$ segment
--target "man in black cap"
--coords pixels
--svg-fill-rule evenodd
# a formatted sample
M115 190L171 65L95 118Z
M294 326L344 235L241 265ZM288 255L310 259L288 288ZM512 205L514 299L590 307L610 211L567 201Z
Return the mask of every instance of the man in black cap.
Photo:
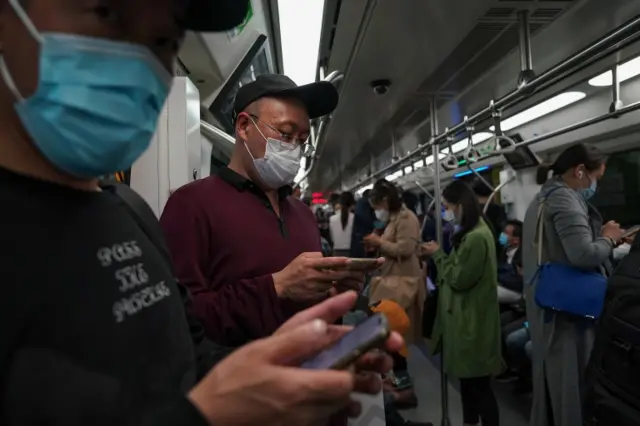
M234 105L236 141L230 164L216 175L193 182L179 189L170 197L160 220L170 247L179 280L190 289L194 299L194 309L209 338L224 345L236 346L271 334L288 318L297 312L322 300L332 293L360 286L363 275L337 270L347 262L346 258L323 258L320 237L314 216L305 204L291 195L291 185L300 168L301 158L309 153L310 120L331 113L338 103L338 94L332 83L320 82L299 86L284 75L261 75L253 82L245 85L238 91Z
M351 307L356 294L345 294L296 317L278 331L279 335L250 344L228 357L196 384L196 360L212 360L214 347L203 340L197 323L185 315L182 297L163 246L161 231L148 206L132 191L103 189L99 178L129 168L149 145L171 84L171 74L184 30L227 30L240 23L247 13L248 0L0 0L0 236L0 273L3 288L0 311L0 425L210 425L240 426L279 424L305 425L326 419L336 410L350 407L347 396L355 389L376 390L376 383L358 381L348 372L313 372L290 367L336 339L337 331L316 318L331 322Z

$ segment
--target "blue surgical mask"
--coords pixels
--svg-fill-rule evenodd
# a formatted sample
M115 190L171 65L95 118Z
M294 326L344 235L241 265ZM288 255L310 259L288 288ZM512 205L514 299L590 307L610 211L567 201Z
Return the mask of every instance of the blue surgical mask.
M591 182L590 186L587 188L581 189L579 192L582 197L584 200L588 200L592 198L595 194L597 189L597 181L594 179L590 178Z
M499 237L499 242L502 247L504 247L508 246L508 236L503 232L502 232Z
M10 0L11 5L34 39L40 44L38 89L34 94L25 99L18 90L4 60L0 57L0 74L18 101L14 108L38 150L57 168L75 177L86 179L99 177L130 168L148 147L156 130L157 122L171 86L172 77L147 47L121 42L64 33L40 33L17 0Z

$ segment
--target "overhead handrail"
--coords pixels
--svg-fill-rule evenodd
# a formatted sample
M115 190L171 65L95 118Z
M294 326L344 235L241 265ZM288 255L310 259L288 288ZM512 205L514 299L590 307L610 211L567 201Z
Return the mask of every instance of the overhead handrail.
M494 141L488 144L489 148L493 144L493 150L489 152L485 153L485 155L500 151L501 154L510 153L515 151L516 147L515 148L516 143L513 139L503 133L501 126L501 121L502 111L495 107L495 103L492 99L490 102L490 107L492 110L492 116L494 123ZM505 142L507 146L502 145L501 140Z
M464 157L467 165L477 162L480 158L480 154L478 150L474 147L473 142L473 135L475 127L469 123L469 119L468 116L464 116L464 121L466 125L466 130L468 134L468 145L464 153Z
M515 144L515 148L523 147L559 136L594 125L607 120L620 117L626 114L640 110L640 101L639 101L623 107L616 111L611 112L594 117L546 133ZM486 157L491 157L500 155L503 153L498 152L489 155Z
M510 108L529 98L532 93L568 78L574 72L598 61L610 54L614 53L640 37L640 16L636 16L623 25L619 27L540 74L536 77L494 102L496 108L501 109ZM432 137L428 144L420 145L398 160L370 175L367 180L376 180L399 164L406 162L421 154L428 146L446 144L450 135L454 135L465 129L465 123L461 122L451 128L447 128L443 133ZM487 107L468 118L470 122L475 125L485 120L491 116L491 108Z
M497 193L503 189L507 184L513 182L511 181L515 180L515 175L511 175L508 179L497 186L487 200L487 201L483 209L483 214L486 215L488 210L489 206L495 197Z
M448 151L446 155L445 153L445 158L443 158L442 165L446 170L452 170L458 167L458 161L453 153L453 148L454 136L450 135L447 139L448 143ZM439 153L434 152L434 164L438 164L435 162L440 159L435 157L437 154L439 158ZM447 131L448 129L444 130Z
M235 145L235 139L230 135L218 128L203 120L200 120L200 129L215 140L222 140Z

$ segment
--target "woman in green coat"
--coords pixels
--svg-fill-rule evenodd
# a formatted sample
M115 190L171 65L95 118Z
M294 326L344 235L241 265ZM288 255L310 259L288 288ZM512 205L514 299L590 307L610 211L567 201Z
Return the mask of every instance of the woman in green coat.
M463 181L454 181L443 191L444 219L458 225L452 239L453 250L449 255L445 254L434 241L422 245L423 254L433 256L438 272L439 293L437 315L432 336L432 346L434 353L442 353L445 372L451 376L459 379L465 425L477 425L481 421L483 426L499 426L498 405L491 386L491 376L499 373L502 366L500 334L499 309L497 297L497 260L493 233L482 218L480 207L472 190Z

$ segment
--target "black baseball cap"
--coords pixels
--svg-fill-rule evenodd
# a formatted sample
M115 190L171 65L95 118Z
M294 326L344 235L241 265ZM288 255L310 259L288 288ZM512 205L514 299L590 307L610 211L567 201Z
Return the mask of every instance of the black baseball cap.
M184 29L200 32L213 32L230 30L236 27L242 23L247 15L250 4L250 0L185 0L187 4L186 12L183 23Z
M315 82L307 85L297 86L289 77L278 74L264 74L258 76L255 81L244 85L237 92L234 103L233 116L234 120L248 105L262 98L271 96L278 97L287 97L297 99L305 105L310 119L312 119L326 115L332 112L336 107L339 99L339 95L337 90L332 83L324 81Z

